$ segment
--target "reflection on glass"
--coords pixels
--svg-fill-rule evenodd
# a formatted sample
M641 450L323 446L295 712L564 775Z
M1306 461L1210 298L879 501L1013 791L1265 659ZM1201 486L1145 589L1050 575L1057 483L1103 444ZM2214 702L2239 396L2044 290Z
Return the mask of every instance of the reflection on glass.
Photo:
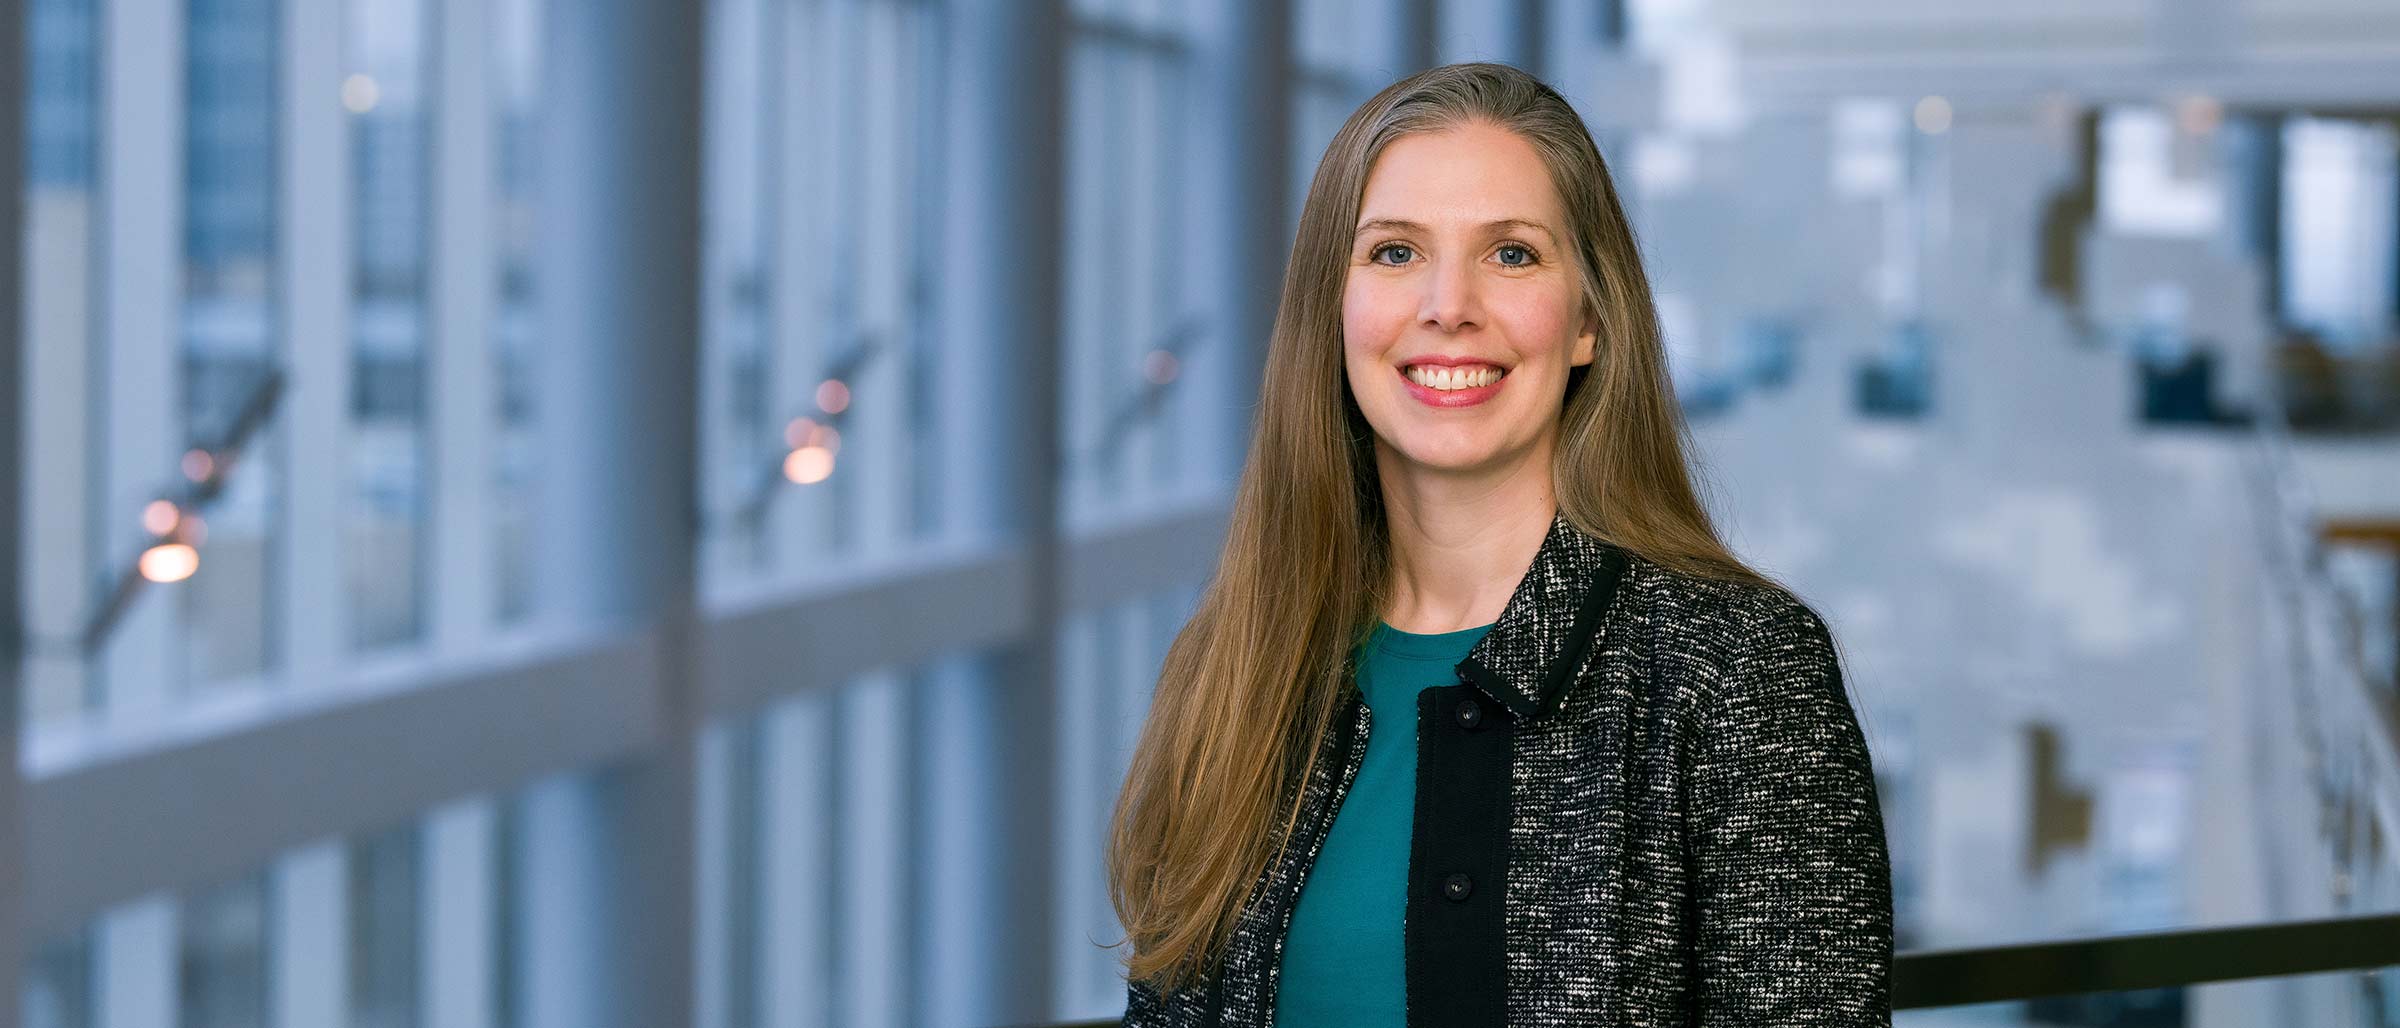
M491 227L498 280L493 335L498 387L498 444L495 450L495 547L498 619L504 623L522 620L533 604L532 529L536 494L535 373L537 369L533 251L535 219L536 136L540 78L541 0L500 0L493 4L493 76L497 123L497 184Z
M351 480L344 543L353 643L364 649L418 639L423 629L422 553L426 537L425 276L429 206L427 202L427 5L425 0L349 0L340 100L350 115L353 198Z
M277 5L271 0L193 0L189 7L182 344L184 448L212 453L232 442L239 414L279 362L279 330L274 304L277 76ZM178 587L187 626L185 679L197 685L258 675L273 666L270 602L279 480L265 439L251 439L240 462L226 467L223 491L205 510L207 533L196 573Z
M179 1028L255 1028L266 1023L269 947L267 924L267 886L264 874L255 874L190 898L183 906L180 921Z

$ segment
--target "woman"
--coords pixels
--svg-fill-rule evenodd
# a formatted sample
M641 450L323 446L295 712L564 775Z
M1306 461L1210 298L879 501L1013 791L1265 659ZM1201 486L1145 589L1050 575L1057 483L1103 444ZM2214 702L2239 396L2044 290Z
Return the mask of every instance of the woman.
M1387 87L1352 114L1327 149L1307 195L1262 383L1259 419L1217 575L1169 652L1116 814L1109 859L1113 897L1130 942L1127 1026L1887 1025L1891 927L1889 865L1871 765L1826 627L1812 609L1728 554L1694 494L1649 290L1632 235L1588 130L1560 95L1519 70L1479 62L1434 68Z

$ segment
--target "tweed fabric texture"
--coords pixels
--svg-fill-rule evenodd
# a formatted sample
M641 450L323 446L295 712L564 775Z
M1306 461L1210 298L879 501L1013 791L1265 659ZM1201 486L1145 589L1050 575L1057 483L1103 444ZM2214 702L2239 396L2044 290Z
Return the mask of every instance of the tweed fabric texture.
M1507 860L1503 888L1505 1007L1486 1020L1514 1026L1590 1025L1659 1026L1888 1025L1892 929L1889 859L1872 765L1826 625L1811 608L1782 589L1683 576L1577 530L1560 514L1500 618L1460 665L1461 676L1516 712L1508 774ZM1353 689L1302 790L1304 804L1290 844L1255 884L1212 980L1164 995L1138 983L1128 985L1127 1028L1269 1026L1284 936L1297 895L1362 756L1371 719ZM1442 974L1413 960L1409 974Z

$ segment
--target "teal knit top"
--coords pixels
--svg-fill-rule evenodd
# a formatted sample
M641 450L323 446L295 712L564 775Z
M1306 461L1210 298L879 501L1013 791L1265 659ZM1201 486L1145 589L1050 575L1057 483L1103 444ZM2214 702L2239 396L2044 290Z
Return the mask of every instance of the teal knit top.
M1282 1028L1402 1028L1406 1025L1403 933L1417 766L1416 713L1418 694L1425 688L1456 684L1455 666L1492 625L1438 634L1404 633L1380 622L1359 652L1357 682L1371 716L1367 744L1359 769L1300 892L1284 945L1275 998L1275 1023Z

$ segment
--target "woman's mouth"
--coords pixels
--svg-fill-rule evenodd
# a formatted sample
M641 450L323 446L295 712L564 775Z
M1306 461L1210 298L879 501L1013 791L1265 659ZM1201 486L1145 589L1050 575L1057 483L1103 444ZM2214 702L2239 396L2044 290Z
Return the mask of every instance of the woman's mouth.
M1480 364L1444 365L1428 363L1417 363L1398 369L1412 397L1427 406L1447 408L1467 407L1482 403L1497 394L1508 371L1494 365Z

